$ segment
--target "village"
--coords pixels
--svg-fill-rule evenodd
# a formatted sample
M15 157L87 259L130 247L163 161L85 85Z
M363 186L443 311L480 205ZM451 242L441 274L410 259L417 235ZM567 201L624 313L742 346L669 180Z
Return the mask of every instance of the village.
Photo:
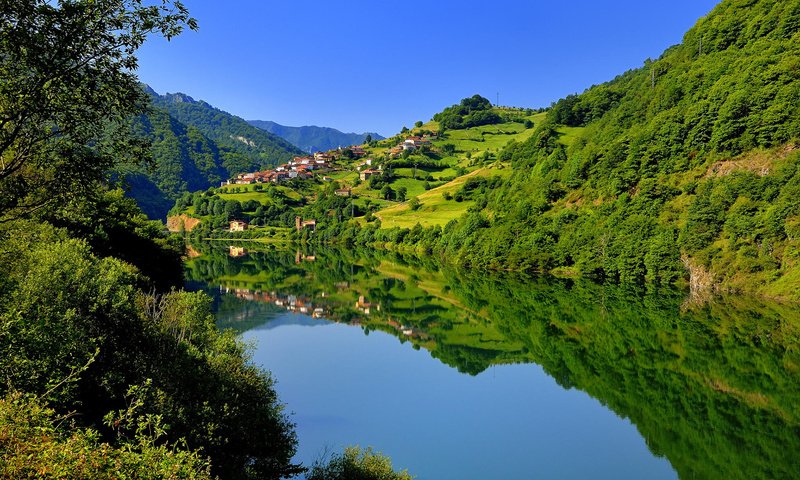
M332 182L333 178L329 175L347 170L354 171L358 174L358 180L364 182L383 173L383 165L378 163L372 158L366 158L368 153L363 146L354 145L324 152L317 152L309 156L295 157L287 163L279 165L271 169L256 172L242 173L233 178L221 183L221 188L229 185L278 184L294 180L311 180L316 175L322 175L322 182ZM385 151L385 159L397 158L406 152L410 153L419 150L430 150L434 136L430 134L419 136L409 136ZM304 219L298 216L295 223L295 230L299 232L305 230L316 231L316 219ZM240 219L232 219L229 223L229 232L242 232L249 229L249 223ZM349 197L353 194L351 184L335 189L334 194L338 196ZM343 165L343 159L359 161L355 164ZM240 252L232 250L230 255L238 256Z
M240 173L237 177L221 183L221 186L232 185L246 185L262 183L279 183L295 179L311 179L316 174L323 174L343 170L343 168L333 164L343 158L364 159L355 166L361 181L365 181L381 172L381 166L373 167L374 159L366 158L367 152L363 146L351 146L325 152L317 152L310 156L295 157L287 163L274 168L256 172ZM429 148L434 137L429 134L421 136L409 136L386 152L388 158L397 158L405 152L412 152L416 150ZM350 194L343 190L337 191L337 195L346 196ZM323 181L332 181L331 177L323 175Z

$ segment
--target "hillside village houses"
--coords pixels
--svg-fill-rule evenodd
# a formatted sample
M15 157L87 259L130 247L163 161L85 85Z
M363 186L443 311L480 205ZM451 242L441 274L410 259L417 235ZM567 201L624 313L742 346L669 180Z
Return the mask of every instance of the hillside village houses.
M430 146L431 142L430 137L424 137L412 136L405 139L401 146L403 150L414 150L426 146Z
M297 216L295 220L295 227L297 231L302 231L300 230L308 229L313 232L316 228L316 219L303 220L301 217Z
M431 146L434 137L428 134L421 136L410 136L395 146L391 148L388 152L391 157L396 157L407 151L412 152L418 149Z
M315 173L329 172L335 170L332 162L338 159L347 151L352 152L352 157L359 158L365 157L367 153L362 146L351 146L326 152L317 152L310 156L295 157L289 162L270 169L257 172L241 173L235 178L221 184L223 186L232 184L245 185L260 183L279 183L296 178L305 179L313 178ZM405 151L410 151L431 146L433 136L426 134L422 136L410 136L388 151L391 157L397 157ZM368 179L372 176L380 173L380 165L377 170L372 168L374 160L370 158L365 158L355 166L360 171L359 176L362 181Z
M379 174L380 172L379 170L371 169L367 169L360 172L359 171L359 176L360 180L365 181L369 179L373 176Z
M244 221L238 220L234 220L230 222L230 226L229 231L232 232L238 232L247 230L248 226L248 223Z
M305 179L309 179L313 177L313 172L318 171L328 171L332 169L330 163L334 157L330 155L317 153L313 156L295 157L288 163L280 165L272 169L256 172L239 174L235 179L222 183L223 186L231 184L246 185L257 183L278 183L296 178Z

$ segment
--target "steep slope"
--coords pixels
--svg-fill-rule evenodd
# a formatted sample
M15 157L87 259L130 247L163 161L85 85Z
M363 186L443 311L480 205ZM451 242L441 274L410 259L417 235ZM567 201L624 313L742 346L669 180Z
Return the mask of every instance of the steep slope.
M293 127L281 125L271 121L249 120L248 123L253 126L276 135L286 140L295 146L307 152L326 151L340 147L362 144L368 136L375 141L385 138L376 133L366 132L362 134L352 133L345 133L333 128L312 126Z
M276 165L287 161L294 155L302 154L303 152L285 140L248 124L245 120L218 109L202 101L197 101L183 93L170 94L153 96L153 105L165 111L182 123L196 128L204 135L215 142L225 153L224 157L225 167L232 173L247 171L257 167Z
M800 0L726 0L686 34L683 43L667 50L660 58L611 81L557 102L529 140L509 145L497 157L512 162L514 174L504 183L477 192L477 203L483 207L445 226L442 239L433 249L465 265L544 271L556 269L631 282L667 283L686 278L696 286L738 289L800 299L800 154L796 149L800 122Z
M247 125L244 121L202 102L196 102L186 95L178 94L162 97L147 87L153 101L153 106L149 114L132 120L132 127L135 133L151 142L153 165L146 167L124 167L117 172L125 178L130 188L130 194L150 218L163 219L178 197L185 192L204 190L243 171L249 171L281 163L302 152L282 139Z

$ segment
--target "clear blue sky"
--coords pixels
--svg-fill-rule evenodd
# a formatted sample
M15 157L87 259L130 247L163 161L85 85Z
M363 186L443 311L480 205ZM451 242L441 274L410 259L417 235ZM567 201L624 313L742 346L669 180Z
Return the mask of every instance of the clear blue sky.
M271 120L289 126L311 125L328 126L349 132L375 131L388 136L419 120L426 120L445 107L477 92L493 101L499 91L500 104L536 108L606 80L661 54L664 49L681 41L684 32L717 4L719 0L675 0L667 2L570 0L564 1L518 0L450 0L406 3L356 0L343 2L316 0L269 1L261 0L187 0L183 1L200 24L199 32L188 31L170 42L154 38L140 50L139 77L160 93L181 91L246 119Z

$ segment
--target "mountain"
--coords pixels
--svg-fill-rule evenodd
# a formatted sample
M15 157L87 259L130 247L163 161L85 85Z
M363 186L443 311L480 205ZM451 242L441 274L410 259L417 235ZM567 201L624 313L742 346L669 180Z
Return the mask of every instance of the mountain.
M378 134L367 132L362 134L350 133L344 133L333 128L312 126L292 127L281 125L271 121L249 120L249 124L265 131L275 134L288 141L295 146L307 152L326 151L342 146L359 145L364 143L366 137L370 135L373 140L380 140L384 138Z
M496 154L506 171L505 178L468 181L454 194L473 201L467 214L445 225L440 236L429 234L431 251L469 267L583 274L626 283L654 285L687 281L699 290L714 289L748 291L770 296L800 300L800 74L800 0L725 0L684 35L682 43L666 50L660 57L604 83L556 102L526 141L511 142ZM365 233L363 242L373 239Z
M686 275L695 285L709 284L778 294L800 281L800 157L796 151L800 130L800 0L726 0L686 34L682 43L667 50L661 57L605 83L557 102L529 141L509 146L499 155L513 164L514 175L504 184L483 194L485 211L472 213L446 235L444 250L470 264L541 270L564 269L630 282L671 282ZM574 129L569 137L558 131L561 125Z
M153 164L151 168L139 167L124 167L118 173L125 178L130 188L130 196L134 198L146 214L152 218L163 219L178 197L185 192L204 190L242 172L255 170L283 163L303 152L279 137L249 125L242 119L182 93L159 95L149 87L145 87L152 99L151 112L133 120L131 125L136 135L151 142Z

